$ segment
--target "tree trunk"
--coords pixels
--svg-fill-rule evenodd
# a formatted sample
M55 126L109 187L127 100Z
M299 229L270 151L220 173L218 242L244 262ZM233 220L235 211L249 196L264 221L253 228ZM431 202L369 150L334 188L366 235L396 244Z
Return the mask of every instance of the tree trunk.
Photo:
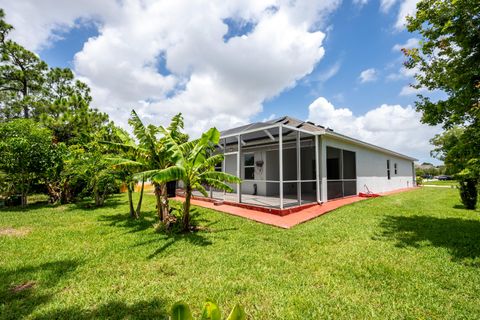
M156 183L154 183L154 191L156 199L156 203L157 215L159 219L159 221L163 221L163 213L161 203L161 194L160 185Z
M168 196L167 187L166 183L162 183L161 185L160 183L161 199L161 206L163 221L165 221L169 216L169 209Z
M183 214L183 230L185 231L189 231L190 229L190 204L192 192L192 188L190 186L186 186L185 191L185 198Z
M128 183L130 184L127 184L127 188L129 204L130 216L132 218L136 218L135 212L134 210L132 194L133 192L132 188L132 184Z
M142 178L142 183L140 192L140 196L138 202L135 214L136 216L136 218L138 218L140 217L140 213L142 204L144 188L144 184L145 180L146 179Z
M24 102L23 108L24 118L29 118L29 106L25 105L25 101L28 94L28 86L27 81L24 77L23 83L23 87L22 91L23 97L23 104Z
M47 190L49 195L49 199L50 203L54 204L61 200L62 196L62 189L60 186L59 182L49 182L45 185L47 186Z
M27 205L27 196L26 194L22 194L21 197L21 205L22 207L26 207Z

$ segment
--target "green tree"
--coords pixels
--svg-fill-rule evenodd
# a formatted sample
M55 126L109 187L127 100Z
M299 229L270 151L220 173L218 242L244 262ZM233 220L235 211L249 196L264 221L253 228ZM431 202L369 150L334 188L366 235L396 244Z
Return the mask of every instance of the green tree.
M231 192L234 190L226 183L239 183L242 181L235 176L222 172L215 171L215 165L223 161L224 157L223 154L214 154L215 146L219 143L220 133L216 128L212 128L203 134L199 139L181 144L174 140L169 130L161 128L166 140L166 145L171 158L175 161L175 165L157 172L153 178L162 181L182 180L185 191L185 201L183 205L182 220L182 227L183 231L190 231L190 210L192 194L194 190L201 192L204 196L209 197L205 186L211 186L217 189L224 190Z
M116 175L109 160L110 156L107 149L96 141L83 146L77 145L71 147L69 151L70 153L69 158L66 164L65 172L63 174L67 179L71 180L69 188L74 187L72 192L78 198L90 197L94 200L95 206L99 207L104 205L106 199L112 194L119 191L119 184Z
M44 83L37 107L35 111L34 116L47 127L51 129L54 134L56 141L65 143L68 145L89 143L91 140L91 132L97 132L103 127L109 124L109 120L108 115L90 107L92 99L90 95L90 90L86 84L74 79L74 75L70 69L52 68L46 75Z
M463 0L422 0L417 5L416 15L407 18L407 31L418 33L423 37L419 48L403 49L407 59L405 63L406 68L417 70L415 77L417 83L411 86L418 88L424 87L430 90L439 90L445 93L446 97L435 101L428 97L420 94L416 103L417 110L422 111L422 122L432 125L442 124L445 129L453 129L443 134L434 138L433 142L437 148L433 152L445 159L447 165L457 171L468 169L471 160L480 159L480 22L480 5L479 1ZM478 178L470 175L460 175L458 178L472 180L465 185L477 187ZM454 128L459 125L462 129Z
M446 98L433 101L428 97L420 95L416 105L423 115L422 121L431 125L443 124L447 128L457 125L469 124L478 122L480 114L479 108L480 94L480 33L480 5L479 1L463 0L422 0L417 5L417 15L407 18L407 29L411 32L418 32L422 37L420 48L404 49L407 59L405 66L411 69L419 69L415 76L418 83L413 86L417 88L425 87L431 90L440 90L446 93Z
M41 92L44 80L48 67L38 56L24 48L16 42L7 39L9 32L14 28L3 20L5 16L4 11L0 9L0 91L3 92L2 97L2 118L12 118L17 117L23 113L23 118L29 118L32 110L38 102L37 99L37 94Z
M27 197L31 190L32 185L40 181L45 178L49 169L54 166L57 159L58 153L55 147L52 143L52 136L50 131L29 119L17 119L4 123L0 123L0 171L4 172L3 179L3 183L7 186L6 195L19 194L21 197L23 206L27 205Z
M89 106L92 100L89 87L84 83L75 79L73 72L67 68L49 68L35 53L31 52L12 40L7 39L9 32L14 28L4 21L4 13L0 8L0 119L5 121L23 116L25 118L32 117L42 123L53 132L56 142L63 142L69 145L90 143L91 132L96 132L109 123L108 116Z

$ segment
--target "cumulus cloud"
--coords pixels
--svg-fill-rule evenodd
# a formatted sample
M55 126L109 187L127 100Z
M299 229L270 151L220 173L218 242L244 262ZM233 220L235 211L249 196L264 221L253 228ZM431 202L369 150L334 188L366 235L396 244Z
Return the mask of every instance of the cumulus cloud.
M412 106L390 105L384 104L367 112L362 115L354 115L350 109L346 108L337 108L324 97L319 97L308 106L309 112L308 119L314 122L331 128L337 132L405 154L422 159L429 159L429 152L432 148L428 140L441 131L441 127L434 127L426 125L420 123L421 115Z
M361 83L371 82L377 80L377 71L373 68L368 68L370 69L363 70L360 74L359 79Z
M107 18L109 19L114 18L119 8L114 1L101 1L93 0L71 1L46 0L38 1L22 1L0 0L0 7L4 9L7 21L15 27L12 36L16 41L31 50L39 50L49 46L57 40L61 39L63 34L72 28L76 27L89 20L93 20Z
M37 49L53 43L57 35L87 20L94 21L99 25L98 36L89 39L74 57L74 72L91 86L95 106L109 113L114 120L125 125L130 109L134 108L150 122L163 123L176 112L183 112L189 132L195 135L213 124L221 129L245 123L262 110L262 103L296 84L298 80L311 73L324 54L322 44L325 35L321 30L326 16L339 6L339 0L319 1L254 0L248 1L155 1L151 0L105 1L80 1L73 3L58 0L34 1L0 1L7 13L7 19L17 26L14 37L28 47ZM232 24L252 26L240 34L224 39Z

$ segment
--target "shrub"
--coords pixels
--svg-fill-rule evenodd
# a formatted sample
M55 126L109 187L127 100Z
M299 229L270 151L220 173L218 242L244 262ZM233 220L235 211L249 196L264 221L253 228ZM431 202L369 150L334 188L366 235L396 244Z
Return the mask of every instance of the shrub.
M416 185L419 186L423 185L423 178L421 176L417 176L416 179Z
M467 209L474 210L476 207L478 196L477 183L477 179L473 178L466 178L462 179L459 179L459 186L460 194L462 202Z

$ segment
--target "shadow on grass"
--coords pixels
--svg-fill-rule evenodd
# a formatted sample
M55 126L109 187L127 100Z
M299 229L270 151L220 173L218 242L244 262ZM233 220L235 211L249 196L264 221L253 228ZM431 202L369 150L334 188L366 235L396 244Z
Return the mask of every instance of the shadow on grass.
M74 260L62 260L32 266L34 265L11 270L7 269L0 269L0 318L5 319L17 319L24 318L31 314L37 307L48 302L52 298L53 294L51 290L62 278L66 277L78 267L79 262Z
M146 245L159 242L164 242L163 244L147 257L147 259L152 259L166 251L170 247L180 242L186 242L192 245L204 247L213 244L212 240L208 238L208 234L219 233L237 230L237 228L230 228L216 229L211 227L218 223L218 220L211 221L204 218L200 218L200 212L195 208L191 212L192 225L200 229L189 232L180 232L158 233L159 237L157 238L142 242L135 245L135 247ZM219 239L218 235L215 239Z
M106 319L168 319L168 314L165 301L158 299L153 299L151 300L137 302L133 304L128 304L122 301L114 301L103 304L90 310L74 307L50 311L43 315L33 318L39 320L62 319Z
M420 248L426 246L425 242L434 247L444 248L448 250L452 257L452 261L458 262L469 266L480 267L480 221L455 218L438 218L426 216L387 216L380 226L384 229L382 236L389 238L395 239L398 247L411 247Z
M151 259L164 252L170 247L180 241L185 241L192 245L199 246L207 246L212 244L212 241L205 236L202 232L198 231L196 232L178 233L174 233L166 235L161 240L167 241L164 244L147 257L147 259Z
M110 197L109 197L102 206L96 206L93 200L89 198L86 198L73 203L73 204L68 207L68 210L78 210L78 209L86 211L109 208L113 209L125 204L126 203L125 199L123 199L121 195L114 195Z
M24 207L20 206L2 207L0 208L0 212L26 212L38 210L41 210L45 208L54 208L61 205L57 204L51 204L47 202L35 202L37 203L28 204Z
M81 210L88 211L105 208L111 208L113 209L125 204L126 200L123 199L121 195L113 195L105 201L104 205L97 207L91 198L86 198L72 203L66 204L62 204L58 203L52 204L47 201L38 201L34 203L30 203L24 207L20 206L2 207L0 208L0 212L26 212L38 210L41 210L45 208L54 208L62 206L66 206L65 207L67 211Z
M142 213L141 217L137 219L134 219L130 217L128 212L126 213L110 215L103 215L99 217L99 221L104 222L108 222L108 226L117 227L128 229L130 230L126 233L133 233L143 231L150 228L153 230L153 226L155 219L151 217L153 215L148 212L146 213Z

